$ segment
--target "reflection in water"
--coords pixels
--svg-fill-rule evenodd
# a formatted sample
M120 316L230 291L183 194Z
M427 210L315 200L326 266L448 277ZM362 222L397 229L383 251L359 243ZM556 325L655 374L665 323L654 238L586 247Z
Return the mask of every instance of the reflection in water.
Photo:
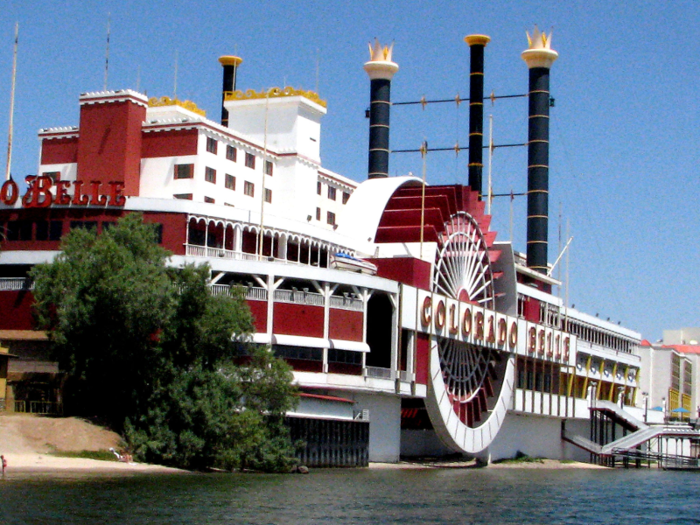
M34 524L48 523L201 524L246 523L259 524L366 524L371 523L432 524L489 524L544 523L548 525L593 523L616 524L697 523L700 510L697 495L700 489L698 473L618 470L445 469L438 470L317 470L308 475L176 475L92 476L87 475L34 476L17 474L0 483L0 523Z

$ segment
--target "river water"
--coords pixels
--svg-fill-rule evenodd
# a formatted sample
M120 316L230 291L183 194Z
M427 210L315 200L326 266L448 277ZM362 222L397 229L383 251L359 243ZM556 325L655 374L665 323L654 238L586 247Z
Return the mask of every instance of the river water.
M439 470L358 470L314 470L308 475L219 474L197 475L103 475L67 474L44 476L15 474L0 482L0 523L5 524L290 524L406 524L621 524L700 523L700 473L641 470L447 469Z

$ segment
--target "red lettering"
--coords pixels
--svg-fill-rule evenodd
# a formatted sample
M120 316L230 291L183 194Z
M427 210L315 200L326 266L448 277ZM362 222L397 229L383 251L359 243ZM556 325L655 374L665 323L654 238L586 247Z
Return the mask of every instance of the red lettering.
M476 332L475 336L474 336L476 340L484 340L484 316L483 312L476 312Z
M443 328L445 323L446 309L444 301L440 300L437 305L435 320L435 324L436 328L441 329Z
M495 329L494 317L495 316L491 315L488 317L488 321L487 342L494 343L496 342Z
M509 337L509 345L511 349L515 349L517 345L518 333L518 329L517 322L513 321L511 325Z
M109 182L110 188L110 199L109 206L125 206L126 199L123 193L125 186L124 182L114 181Z
M529 330L528 335L528 352L533 353L536 351L537 336L537 332L535 327L531 327Z
M507 339L507 323L505 318L500 318L498 322L498 343L500 346L504 345Z
M424 326L430 325L432 318L432 304L431 297L426 296L423 302L422 314L421 319Z
M84 183L83 181L74 181L73 183L74 189L74 193L73 197L72 204L78 206L87 206L89 200L87 195L82 195L82 187Z
M538 353L540 354L544 354L545 340L545 333L544 329L541 329L538 334Z
M67 190L71 185L71 181L60 180L55 182L56 190L56 195L54 201L55 204L60 205L66 205L70 204L71 200L70 194L68 196Z
M15 204L18 198L19 194L19 189L17 184L12 180L7 180L0 188L0 202L6 205L11 206Z
M107 204L107 197L99 193L101 182L99 181L91 181L91 187L92 185L91 192L91 200L90 204L96 206L103 206Z
M466 308L462 321L462 332L463 336L468 336L471 334L472 324L472 316L470 308Z
M23 197L22 202L23 206L29 208L41 208L50 206L53 200L53 197L50 191L53 183L51 178L46 176L40 176L31 180L27 191Z
M452 304L450 307L450 313L449 332L452 334L456 334L459 330L459 322L457 312L456 304Z

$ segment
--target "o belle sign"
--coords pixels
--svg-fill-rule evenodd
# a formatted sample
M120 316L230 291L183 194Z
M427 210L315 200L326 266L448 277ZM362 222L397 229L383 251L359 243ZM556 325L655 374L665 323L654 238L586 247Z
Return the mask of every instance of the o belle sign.
M570 334L548 327L504 314L469 303L462 302L439 295L419 291L419 330L433 335L462 341L466 343L552 360L569 362L572 340Z
M123 182L113 181L106 184L99 181L92 182L59 180L54 182L49 176L27 177L29 185L28 190L22 198L22 206L26 208L41 208L48 207L54 204L58 205L89 206L103 206L124 207L126 200L123 192L125 186ZM19 198L19 187L14 181L8 180L0 186L0 204L14 205ZM73 188L72 196L68 191Z

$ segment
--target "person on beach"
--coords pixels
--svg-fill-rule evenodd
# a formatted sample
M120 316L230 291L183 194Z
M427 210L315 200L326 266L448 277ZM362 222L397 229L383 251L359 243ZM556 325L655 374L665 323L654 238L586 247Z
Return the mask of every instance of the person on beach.
M2 476L4 479L5 475L5 470L7 466L7 462L4 456L5 455L0 455L0 459L2 467Z

